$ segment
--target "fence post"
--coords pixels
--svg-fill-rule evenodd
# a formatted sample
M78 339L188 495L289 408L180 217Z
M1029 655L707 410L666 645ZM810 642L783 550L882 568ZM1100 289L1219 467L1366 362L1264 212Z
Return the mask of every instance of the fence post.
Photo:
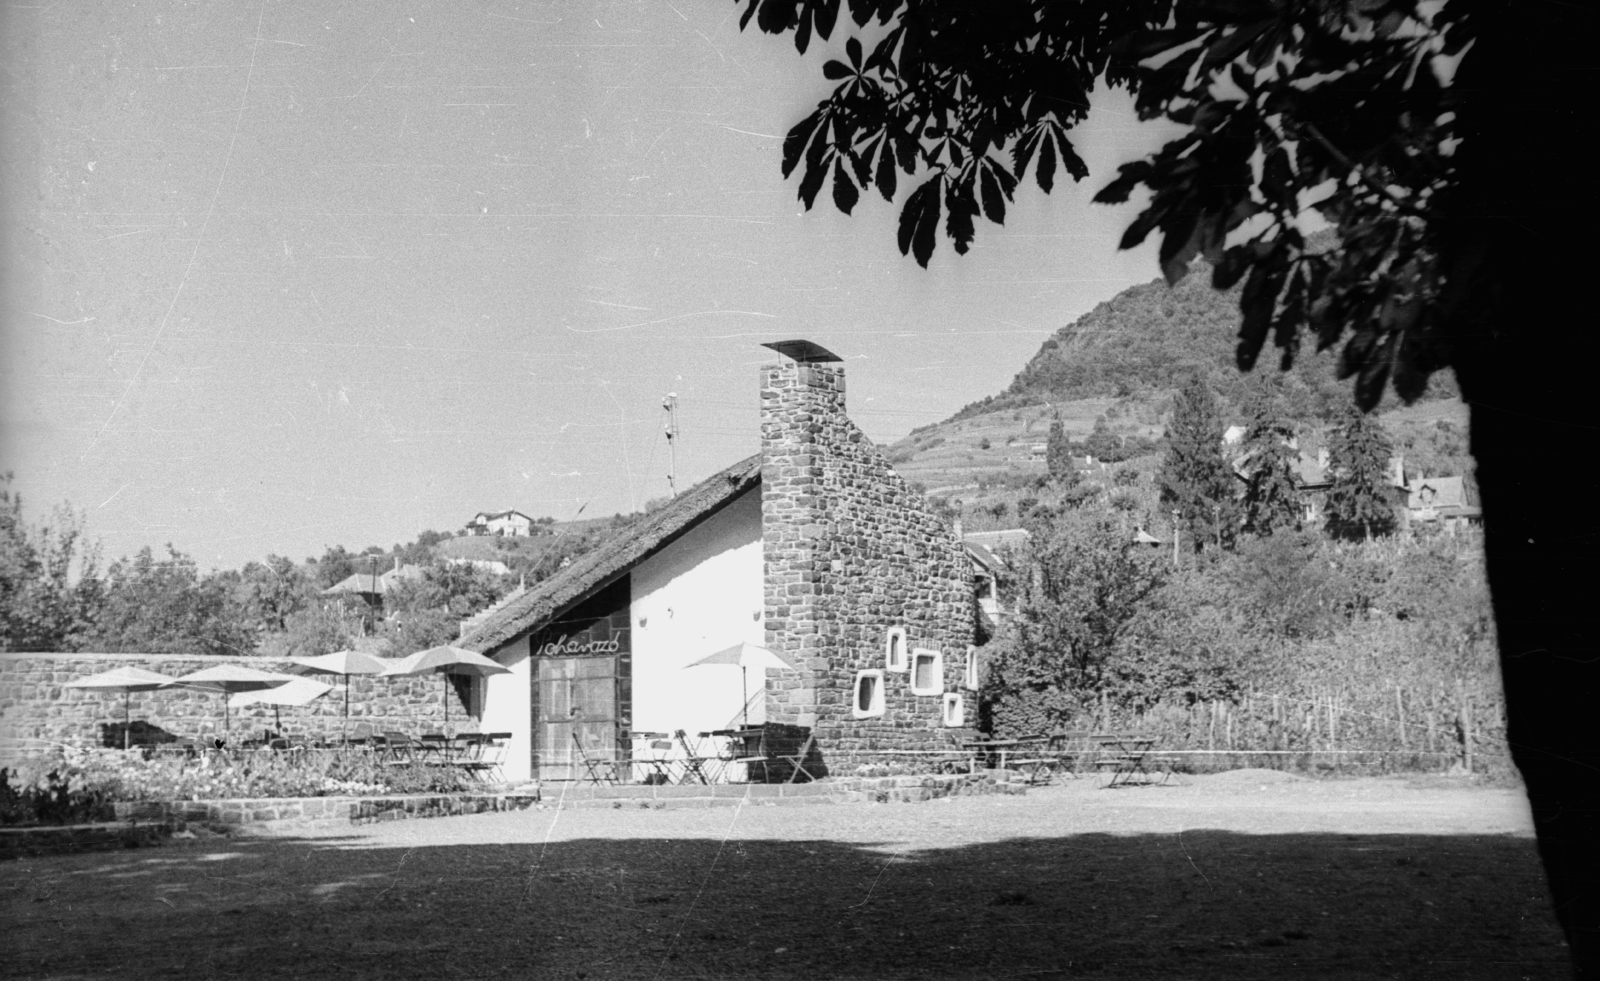
M1335 761L1337 764L1337 755L1338 746L1335 711L1335 695L1329 694L1327 702L1327 713L1330 751L1335 754Z
M1466 772L1470 774L1473 766L1472 751L1472 726L1470 697L1466 694L1464 680L1457 679L1458 713L1462 745L1463 762Z
M1400 686L1396 685L1395 689L1397 708L1397 714L1400 744L1402 749L1408 749L1404 705Z

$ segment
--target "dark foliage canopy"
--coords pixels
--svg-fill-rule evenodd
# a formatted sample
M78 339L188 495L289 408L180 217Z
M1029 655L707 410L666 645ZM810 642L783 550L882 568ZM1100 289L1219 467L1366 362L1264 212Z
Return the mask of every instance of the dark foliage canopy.
M842 12L874 40L869 50L856 35L822 69L836 90L790 131L783 146L782 173L801 172L799 196L808 209L826 184L837 208L850 214L866 189L894 202L901 178L917 181L899 210L898 247L926 266L942 230L959 254L969 250L979 215L999 224L1027 173L1048 194L1062 170L1076 182L1090 176L1069 135L1089 112L1089 95L1098 79L1133 92L1141 118L1165 117L1187 128L1151 158L1125 164L1096 200L1122 203L1142 186L1152 198L1122 238L1127 249L1159 231L1163 272L1176 282L1198 254L1211 259L1217 288L1243 283L1237 361L1248 370L1270 336L1286 365L1294 360L1308 329L1319 349L1335 345L1348 330L1340 377L1355 376L1359 403L1370 409L1392 378L1401 397L1414 399L1448 358L1435 313L1443 281L1436 220L1455 187L1456 112L1450 78L1474 34L1469 4L1392 0L1364 3L1143 0L1063 2L1044 0L735 0L745 5L741 23L774 34L790 32L802 54L814 37L830 38ZM1298 222L1308 203L1338 229L1339 249L1309 249Z

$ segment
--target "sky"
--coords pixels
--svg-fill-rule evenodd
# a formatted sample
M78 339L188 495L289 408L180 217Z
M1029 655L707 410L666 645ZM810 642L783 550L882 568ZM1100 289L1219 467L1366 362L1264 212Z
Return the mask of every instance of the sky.
M1119 164L1153 151L1165 131L1137 121L1121 93L1096 92L1090 119L1073 137L1093 176L1044 196L1028 179L1002 227L983 221L970 254L958 258L943 240L927 271L895 248L895 206L870 193L848 218L822 196L808 213L780 172L781 137L830 90L820 65L842 51L850 21L802 58L789 39L737 30L742 5L713 0L119 2L87 5L42 1L0 12L0 209L0 460L35 521L62 503L80 511L108 559L169 543L205 567L231 568L272 553L303 559L333 546L395 545L425 529L458 530L478 511L511 508L560 520L630 511L669 493L663 396L677 394L676 484L682 489L758 449L758 366L776 359L761 343L809 338L845 359L850 416L882 444L1006 387L1047 336L1121 290L1159 275L1153 245L1120 253L1115 245L1137 208L1089 205Z

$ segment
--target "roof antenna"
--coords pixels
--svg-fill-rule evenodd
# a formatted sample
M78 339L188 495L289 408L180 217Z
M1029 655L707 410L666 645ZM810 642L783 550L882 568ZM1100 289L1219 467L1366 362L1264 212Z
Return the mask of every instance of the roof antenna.
M665 426L665 434L669 448L669 472L667 476L671 496L676 497L675 478L675 440L678 434L675 411L676 407L677 395L673 392L669 392L665 397L662 404L664 409L668 414L668 420Z

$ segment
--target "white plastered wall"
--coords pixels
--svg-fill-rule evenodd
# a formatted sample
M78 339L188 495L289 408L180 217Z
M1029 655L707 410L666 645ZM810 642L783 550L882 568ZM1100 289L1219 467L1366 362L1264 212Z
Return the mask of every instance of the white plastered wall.
M748 671L748 691L741 695L741 669L732 665L687 667L691 662L741 642L760 644L764 641L761 518L761 496L758 488L747 492L633 570L631 607L633 731L668 732L683 728L691 735L739 723L746 698L763 690L766 674L760 667ZM750 705L750 723L764 722L764 699L757 697Z
M513 733L504 757L503 772L507 781L518 782L532 780L531 685L531 671L533 663L529 656L529 639L523 637L493 653L492 659L510 670L510 674L497 674L485 678L486 687L483 713L480 721L481 731Z

